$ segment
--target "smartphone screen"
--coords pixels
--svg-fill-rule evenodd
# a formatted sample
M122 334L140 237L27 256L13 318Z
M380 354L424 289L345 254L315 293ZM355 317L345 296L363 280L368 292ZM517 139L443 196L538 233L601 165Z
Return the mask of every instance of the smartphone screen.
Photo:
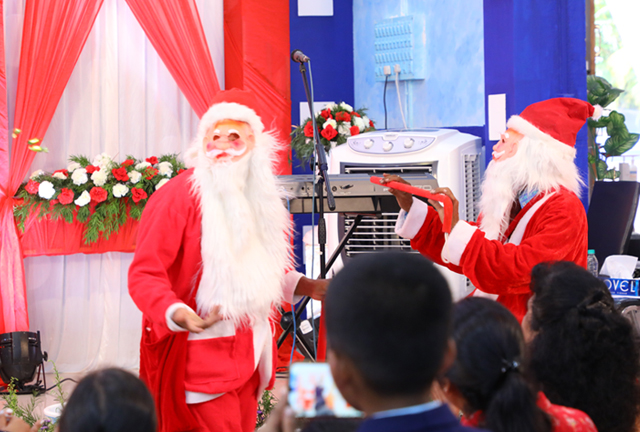
M309 363L299 362L291 365L289 373L289 386L288 403L295 413L296 417L303 418L326 417L355 418L362 417L362 413L351 406L346 402L336 387L327 363Z

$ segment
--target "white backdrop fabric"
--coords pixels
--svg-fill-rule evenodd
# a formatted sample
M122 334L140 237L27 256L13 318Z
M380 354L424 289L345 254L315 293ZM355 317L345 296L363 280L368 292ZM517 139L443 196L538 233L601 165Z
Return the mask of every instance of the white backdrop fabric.
M103 151L122 162L129 153L138 158L183 152L195 135L198 119L186 100L124 0L105 0L43 141L50 152L37 154L30 172L40 169L50 172L67 166L69 156L79 154L92 158ZM43 350L48 352L60 372L82 372L106 366L118 366L130 369L138 369L141 314L129 296L127 288L127 274L133 255L113 252L105 254L26 258L25 265L30 331L41 331ZM13 121L25 0L4 1L5 34L9 115L9 130L13 130ZM220 86L224 88L223 0L196 0Z

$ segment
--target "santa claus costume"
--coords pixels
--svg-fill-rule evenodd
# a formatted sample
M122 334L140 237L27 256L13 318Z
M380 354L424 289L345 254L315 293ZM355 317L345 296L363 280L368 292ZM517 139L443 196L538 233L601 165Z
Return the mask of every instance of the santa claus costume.
M258 398L264 389L273 383L275 351L270 318L273 308L283 300L293 301L293 291L301 274L285 270L290 267L290 221L271 170L276 143L270 134L263 131L263 124L253 108L256 102L249 92L231 90L218 93L212 106L201 120L197 137L185 160L191 168L173 179L152 195L142 215L134 259L129 269L129 290L134 301L143 313L140 376L148 385L156 401L161 431L254 431ZM255 140L254 148L238 149L240 160L215 164L205 145L215 127L223 120L233 120L246 123ZM222 319L200 333L187 332L171 319L179 308L187 308L203 317L214 308L218 308ZM238 138L232 128L228 139Z
M436 262L468 277L475 287L484 293L497 295L497 300L511 310L520 321L525 314L530 293L529 285L531 268L540 262L566 260L587 267L587 223L585 211L579 196L583 184L574 161L576 135L587 119L594 115L595 108L585 101L569 98L555 98L530 105L518 116L512 116L507 123L509 129L503 138L494 148L494 159L488 165L483 182L478 224L459 220L447 237L442 231L442 223L437 212L421 201L414 199L408 213L402 210L395 231L403 237L411 239L412 247ZM518 144L507 149L499 145L510 139ZM509 132L519 138L509 137Z

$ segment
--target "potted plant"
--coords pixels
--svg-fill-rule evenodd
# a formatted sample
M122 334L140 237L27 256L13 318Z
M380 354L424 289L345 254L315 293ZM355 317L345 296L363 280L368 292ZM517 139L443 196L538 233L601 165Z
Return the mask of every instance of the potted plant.
M588 121L588 157L590 176L590 187L595 180L614 179L619 178L619 171L614 168L608 169L607 158L614 156L620 156L634 146L639 140L639 134L629 132L625 124L625 116L615 110L611 110L597 119ZM587 95L589 103L605 108L613 102L624 90L614 88L608 81L601 77L590 75L587 78ZM597 129L605 127L608 137L602 145L596 141Z

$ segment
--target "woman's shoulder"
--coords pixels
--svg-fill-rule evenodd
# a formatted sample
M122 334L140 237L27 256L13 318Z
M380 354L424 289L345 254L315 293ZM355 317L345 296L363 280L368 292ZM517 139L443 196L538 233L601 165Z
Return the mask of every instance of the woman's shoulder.
M595 425L587 414L580 410L551 403L542 392L539 391L537 405L551 417L553 428L553 432L597 432Z

